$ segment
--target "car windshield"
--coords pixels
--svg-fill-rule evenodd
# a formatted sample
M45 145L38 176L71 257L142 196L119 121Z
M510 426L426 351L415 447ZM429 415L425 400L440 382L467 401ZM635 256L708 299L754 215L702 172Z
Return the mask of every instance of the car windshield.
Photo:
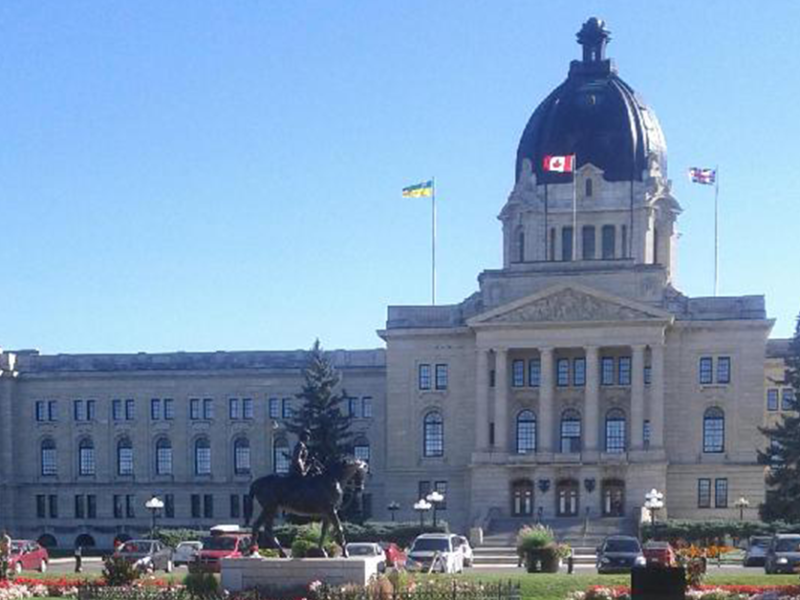
M151 549L152 544L148 542L127 542L121 547L120 552L123 553L149 553Z
M178 544L177 548L180 549L195 549L201 546L199 542L182 542Z
M203 550L234 550L236 547L236 538L232 537L216 536L204 538L202 541Z
M785 538L783 539L778 539L775 546L775 552L800 552L800 538Z
M635 553L640 553L640 547L638 541L632 540L619 539L617 540L607 540L605 547L605 552Z
M764 548L770 545L771 538L765 537L760 537L758 538L752 538L750 542L750 547L760 547Z
M12 541L11 546L11 552L14 553L21 553L24 546L24 543L19 541Z
M426 551L436 551L445 552L449 551L449 544L447 539L423 538L415 541L412 550L413 552Z
M349 555L358 556L371 556L375 555L375 551L372 546L358 545L348 545L347 547Z

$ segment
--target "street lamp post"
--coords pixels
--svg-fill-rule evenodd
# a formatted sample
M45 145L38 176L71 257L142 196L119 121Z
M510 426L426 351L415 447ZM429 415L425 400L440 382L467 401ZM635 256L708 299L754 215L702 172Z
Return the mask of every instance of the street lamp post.
M438 506L445 500L444 495L436 490L434 490L426 496L426 500L432 505L433 511L433 525L435 529L437 526L437 512Z
M398 509L399 511L400 505L396 501L392 501L388 504L387 509L390 513L391 517L391 521L394 522L395 520L395 514Z
M749 500L744 497L739 497L734 504L734 507L739 509L740 521L744 521L744 510L750 506Z
M649 510L651 519L651 526L654 538L656 537L655 528L657 511L664 507L663 496L665 495L654 488L645 495L645 501L644 506Z
M424 516L425 512L431 509L431 504L423 498L416 502L413 506L414 510L418 512L420 516L420 527L424 529Z
M151 512L152 521L151 524L151 540L155 535L156 521L157 513L164 507L164 503L161 499L154 495L145 503L145 508Z

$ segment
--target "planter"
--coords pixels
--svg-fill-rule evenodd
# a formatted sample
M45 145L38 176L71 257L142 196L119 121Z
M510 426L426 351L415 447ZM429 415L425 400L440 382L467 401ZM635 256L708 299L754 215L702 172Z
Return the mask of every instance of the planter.
M544 572L545 573L556 573L560 570L561 564L561 557L559 556L556 544L552 544L538 548L525 550L524 556L526 569L528 573Z

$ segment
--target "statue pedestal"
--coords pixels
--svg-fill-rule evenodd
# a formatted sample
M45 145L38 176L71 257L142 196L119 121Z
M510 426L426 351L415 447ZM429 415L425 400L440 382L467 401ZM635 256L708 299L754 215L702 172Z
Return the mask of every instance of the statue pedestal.
M326 584L339 585L348 583L366 585L370 578L377 574L377 562L364 557L344 558L304 558L300 559L280 558L246 557L248 558L222 558L221 563L221 582L223 589L232 593L256 587L290 588L307 585L314 581L320 581Z

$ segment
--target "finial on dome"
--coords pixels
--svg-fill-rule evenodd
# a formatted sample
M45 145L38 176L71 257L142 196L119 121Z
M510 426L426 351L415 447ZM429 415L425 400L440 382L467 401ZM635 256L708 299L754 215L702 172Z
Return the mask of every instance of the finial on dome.
M588 63L599 62L605 60L605 46L611 38L610 31L605 28L605 21L596 17L590 17L583 25L581 29L576 35L578 42L583 48L583 62Z

